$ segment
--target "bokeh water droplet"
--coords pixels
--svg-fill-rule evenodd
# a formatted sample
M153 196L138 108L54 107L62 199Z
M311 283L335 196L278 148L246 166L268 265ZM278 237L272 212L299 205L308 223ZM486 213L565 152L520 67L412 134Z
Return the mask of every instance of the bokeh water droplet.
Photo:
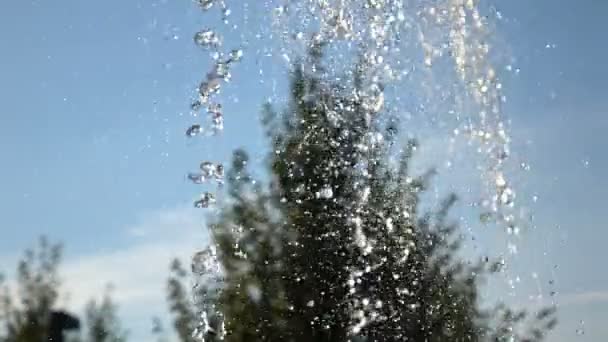
M197 208L207 208L212 205L215 204L216 200L215 195L209 192L206 192L202 194L200 199L194 202L194 206Z
M191 126L186 130L186 135L189 137L193 137L201 133L202 131L202 129L200 125L199 124L195 124Z
M208 48L210 47L215 48L220 46L221 40L218 34L211 30L208 29L197 32L194 36L194 40L196 44L202 47Z

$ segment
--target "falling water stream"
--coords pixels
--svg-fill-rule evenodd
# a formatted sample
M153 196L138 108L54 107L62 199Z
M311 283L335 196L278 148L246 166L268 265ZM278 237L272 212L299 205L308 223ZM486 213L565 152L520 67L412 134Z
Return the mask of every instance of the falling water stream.
M196 0L204 16L219 16L225 26L203 27L194 34L194 42L209 58L211 67L204 74L191 107L193 112L201 113L185 132L188 139L213 139L224 130L224 113L218 96L226 82L231 80L232 72L238 73L238 64L242 58L252 58L261 53L270 54L283 61L286 69L313 44L325 43L327 50L327 68L323 77L330 78L343 74L344 61L363 56L366 84L362 96L369 112L376 116L387 112L419 117L427 123L439 125L452 155L462 153L460 146L470 149L477 156L474 160L479 192L476 204L483 220L505 229L507 239L526 224L522 209L516 200L516 191L506 166L511 155L508 119L503 111L504 97L501 76L506 65L496 65L497 47L493 46L493 22L501 17L500 11L485 9L475 0L268 0L262 5L250 0L249 7L260 6L267 10L265 22L271 23L271 28L261 26L257 34L271 35L272 44L261 49L242 49L244 42L227 40L221 33L231 28L230 19L247 13L233 13L231 5L243 8L242 0ZM206 208L214 205L224 174L224 166L214 161L192 161L200 165L199 170L188 174L188 179L206 189L194 203L195 207ZM195 254L193 266L197 273L211 274L219 271L219 266L213 262L215 253L211 249ZM207 319L204 315L195 334L201 339L206 327ZM328 192L318 196L332 196ZM362 241L360 248L367 248Z

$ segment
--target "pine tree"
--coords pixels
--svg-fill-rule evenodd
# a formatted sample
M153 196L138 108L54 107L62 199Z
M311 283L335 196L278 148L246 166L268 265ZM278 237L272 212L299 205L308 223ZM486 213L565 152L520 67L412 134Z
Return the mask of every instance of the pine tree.
M211 229L212 239L224 277L220 294L216 297L212 311L223 318L225 341L500 341L515 337L522 341L539 341L555 323L551 309L541 311L526 332L518 326L526 315L501 306L491 312L480 309L478 289L485 276L490 275L494 265L482 262L472 264L458 258L459 242L455 237L458 227L449 221L448 211L457 198L449 196L435 213L419 213L420 197L427 187L433 172L412 178L408 165L417 146L412 140L400 148L394 119L381 120L376 111L381 100L381 85L366 81L364 68L355 66L350 83L334 84L321 77L321 48L313 50L307 61L296 65L292 76L290 103L282 116L266 105L263 117L272 146L269 158L270 184L264 186L248 172L248 155L241 150L235 152L228 178L228 200ZM400 157L399 163L390 162L393 156Z

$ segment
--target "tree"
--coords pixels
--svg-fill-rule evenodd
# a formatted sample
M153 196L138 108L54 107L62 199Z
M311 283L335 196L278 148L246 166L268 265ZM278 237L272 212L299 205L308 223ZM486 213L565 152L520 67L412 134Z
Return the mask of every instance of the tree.
M555 323L552 309L541 310L532 321L524 321L525 312L515 312L503 305L490 312L480 308L478 289L484 278L496 270L495 264L483 262L471 263L457 257L461 243L455 237L458 227L450 221L448 213L457 197L449 196L434 213L419 212L420 197L427 187L433 172L411 177L408 166L417 145L412 141L399 147L396 120L378 115L382 99L381 85L366 79L363 62L352 70L350 83L334 84L318 75L322 67L321 47L315 47L306 61L295 65L291 81L290 103L283 115L277 115L271 106L265 106L263 118L272 147L268 160L271 182L264 186L249 173L247 153L236 150L228 177L228 200L210 229L223 277L220 293L211 300L214 307L207 311L223 318L223 325L209 324L209 330L225 333L226 341L497 341L539 341ZM530 322L529 330L522 327L524 322ZM390 162L397 155L400 162Z
M122 329L121 324L116 314L116 306L110 297L107 291L100 303L99 303L92 299L87 305L85 314L87 327L86 336L86 342L123 342L127 340L127 333Z
M59 285L58 268L61 257L61 246L49 244L45 238L40 238L38 250L28 249L25 253L23 259L19 261L17 269L17 284L16 293L12 293L8 286L4 284L0 298L0 309L2 313L2 322L4 333L0 340L22 342L47 340L53 334L61 333L57 326L63 316L67 322L67 316L54 315L53 309L59 294L58 289ZM50 325L55 322L55 326Z
M178 259L174 259L171 264L170 269L170 276L167 283L167 299L170 310L174 318L173 326L177 334L180 341L185 342L194 342L193 333L195 329L197 320L195 313L196 311L190 295L192 293L188 289L185 284L187 277L187 273Z
M52 244L44 237L39 240L37 248L25 250L24 257L18 262L15 288L13 288L0 280L0 342L34 342L51 341L62 342L64 338L64 331L80 329L80 321L72 314L56 309L57 302L60 292L59 269L62 253L62 246L58 244ZM90 333L86 341L119 342L125 339L111 338L106 336L119 336L120 328L115 313L115 307L107 295L100 306L93 302L87 309L87 328Z

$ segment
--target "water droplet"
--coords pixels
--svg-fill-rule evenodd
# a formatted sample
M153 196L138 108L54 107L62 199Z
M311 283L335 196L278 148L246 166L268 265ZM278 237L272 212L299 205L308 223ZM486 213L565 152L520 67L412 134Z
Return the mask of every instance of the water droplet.
M215 168L215 170L214 177L217 182L221 184L222 182L223 184L224 174L224 168L222 164L217 164Z
M215 171L215 165L212 163L207 161L200 163L200 168L203 173L206 177L211 177L214 175Z
M496 186L500 188L504 188L506 185L507 184L505 179L502 173L499 173L496 177L495 184L496 182Z
M324 187L324 188L317 192L316 193L316 198L327 199L331 199L333 196L333 191L331 187Z
M584 159L583 161L582 159L582 163L585 168L589 168L590 164L590 161L588 159Z
M214 134L218 134L219 132L223 131L224 127L224 122L223 115L220 113L213 113L212 122L212 126Z
M431 67L432 65L432 60L431 56L425 56L424 61L424 65L428 67Z
M200 184L204 182L205 180L205 178L203 174L201 173L189 173L187 176L189 180L196 184Z
M514 205L515 193L511 188L505 187L501 192L499 198L501 204L511 207Z
M259 303L262 297L262 293L261 289L257 286L253 285L248 285L247 288L247 293L250 299L255 303Z
M196 275L200 275L218 272L219 270L219 266L217 263L217 257L215 252L215 248L211 247L205 249L194 254L192 258L191 265L192 273Z
M222 19L226 24L228 20L228 18L231 14L231 10L228 8L226 7L222 9Z
M211 30L204 30L196 33L194 37L194 40L196 44L202 47L217 47L221 44L219 36L216 33Z
M203 10L207 11L207 10L211 9L214 4L215 0L198 0L199 5Z
M207 107L207 112L213 115L221 115L222 113L222 108L221 104L215 103L211 104Z
M186 134L187 136L192 137L193 137L201 133L202 131L202 129L200 125L198 124L194 124L187 129Z
M483 212L485 213L480 214L480 221L485 224L491 222L493 216L492 213L488 212Z
M200 96L199 101L202 103L207 103L209 100L210 96L216 93L218 93L221 87L220 80L219 78L215 78L202 83L201 84L199 88L199 94Z
M196 112L197 111L201 109L202 104L199 100L195 100L197 101L192 102L191 106L191 110Z
M243 56L243 51L240 49L235 49L230 52L230 61L233 62L237 62L241 60Z
M211 205L215 204L216 200L214 195L211 193L207 192L202 194L200 199L194 202L194 206L197 208L207 208Z

